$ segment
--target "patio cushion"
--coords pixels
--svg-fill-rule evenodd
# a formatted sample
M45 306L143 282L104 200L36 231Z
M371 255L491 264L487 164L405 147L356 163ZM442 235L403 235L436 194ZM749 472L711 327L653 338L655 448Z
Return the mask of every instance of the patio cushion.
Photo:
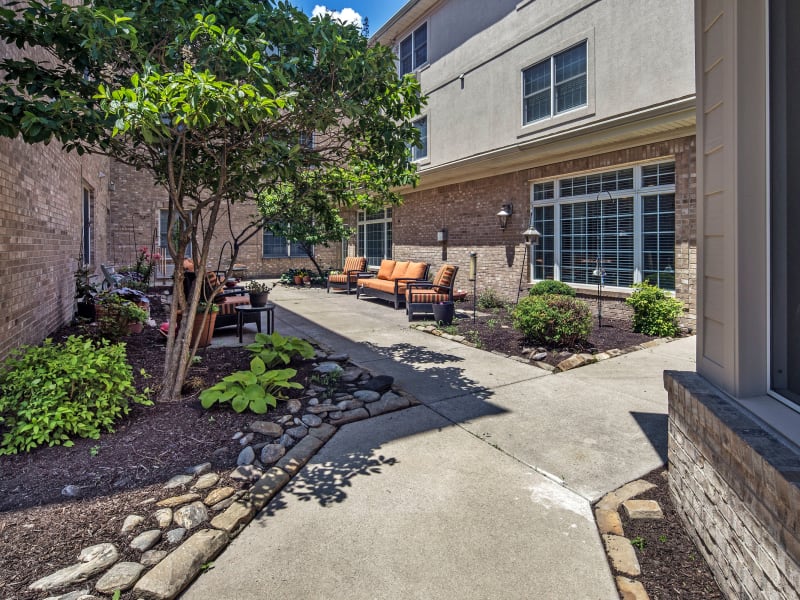
M395 282L374 278L366 279L361 280L361 283L364 288L375 289L390 294L394 294L395 288ZM398 293L402 294L405 290L405 283L399 281L398 286Z
M386 280L390 279L396 264L396 261L389 259L384 259L381 263L377 276L378 279Z
M235 306L242 305L249 305L249 298L246 294L241 296L228 296L223 298L223 301L218 304L219 308L219 315L236 315Z
M422 279L425 277L428 265L423 262L411 262L408 267L405 273L404 277L409 278L418 279Z
M345 258L343 269L342 269L345 273L349 271L364 271L366 268L366 258L362 257L353 256L349 256Z
M442 293L447 292L452 286L456 269L451 265L444 264L439 270L433 281L435 291Z
M393 271L389 279L394 280L406 277L406 272L409 266L410 261L403 261L401 262L397 262Z
M427 304L430 303L430 304L449 301L451 296L447 293L439 293L429 290L425 290L411 289L406 292L407 303Z
M346 284L348 277L346 274L342 273L343 274L333 274L328 276L328 281L335 283L339 283ZM350 277L350 282L357 282L357 277L354 272Z

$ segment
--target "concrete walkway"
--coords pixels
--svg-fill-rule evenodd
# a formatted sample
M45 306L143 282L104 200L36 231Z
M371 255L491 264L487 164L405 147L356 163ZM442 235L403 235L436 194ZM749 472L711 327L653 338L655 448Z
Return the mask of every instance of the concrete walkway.
M201 576L182 597L192 600L254 598L531 598L610 599L618 596L592 516L590 502L661 465L666 459L666 395L662 383L663 369L694 370L694 338L683 339L555 375L509 359L410 329L404 313L385 304L311 289L276 288L270 299L277 303L276 324L280 333L313 338L376 373L394 375L396 385L413 394L423 405L345 426L216 560L214 568Z

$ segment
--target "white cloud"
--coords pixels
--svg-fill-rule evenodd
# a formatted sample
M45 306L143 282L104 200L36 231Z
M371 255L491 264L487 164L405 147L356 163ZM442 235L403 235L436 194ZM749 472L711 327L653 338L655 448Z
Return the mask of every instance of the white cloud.
M355 24L359 29L362 28L362 16L352 8L345 8L340 11L337 11L329 9L324 5L316 5L312 12L312 17L328 14L334 19L347 23Z

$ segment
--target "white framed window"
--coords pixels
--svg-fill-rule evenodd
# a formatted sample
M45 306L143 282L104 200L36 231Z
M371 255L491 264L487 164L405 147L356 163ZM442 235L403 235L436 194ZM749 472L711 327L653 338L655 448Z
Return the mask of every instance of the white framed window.
M94 204L94 190L85 183L82 187L82 204L81 211L82 219L81 242L81 255L84 267L90 265L93 259L92 252L93 239L92 220Z
M162 251L161 254L166 257L169 256L168 248L169 220L169 209L159 209L158 222L159 247ZM174 235L178 236L179 222L180 216L175 213L173 223L173 229ZM192 245L190 240L187 246L185 253L185 257L191 258L192 254Z
M412 160L415 161L422 160L428 157L428 120L426 115L425 117L420 118L413 122L414 127L419 131L420 141L419 145L412 146Z
M554 279L573 284L596 285L601 281L598 273L603 272L603 285L625 289L638 282L647 281L666 290L675 290L675 162L665 162L580 175L533 183L531 192L532 210L531 224L543 235L539 244L531 248L531 276L533 280Z
M427 23L423 23L409 35L400 42L398 54L400 75L404 75L412 72L428 62L428 55L427 51L428 41Z
M273 234L268 228L263 229L262 250L262 258L279 258L306 257L307 253L300 242L289 242L286 237Z
M587 40L533 65L522 71L523 84L522 111L524 125L557 115L587 105L588 100L587 93L588 86L587 75Z
M366 256L369 266L379 266L383 259L390 259L392 255L392 222L393 208L385 208L370 212L359 211L357 219L357 256Z

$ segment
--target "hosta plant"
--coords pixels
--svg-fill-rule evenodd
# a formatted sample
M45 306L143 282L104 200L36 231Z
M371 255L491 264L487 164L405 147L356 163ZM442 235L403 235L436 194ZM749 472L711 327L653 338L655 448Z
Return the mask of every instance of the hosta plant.
M268 369L280 365L288 365L296 355L306 359L313 357L315 352L311 344L300 338L289 336L285 337L276 332L268 335L260 333L256 334L254 343L248 345L247 348L263 361Z
M249 370L234 372L200 394L200 400L203 407L207 409L217 403L222 404L229 402L234 410L239 413L249 410L257 414L263 414L267 412L269 407L276 408L278 399L284 399L284 390L291 389L302 389L302 385L290 380L296 376L297 371L291 368L275 370L269 370L262 359L255 356L251 361Z

